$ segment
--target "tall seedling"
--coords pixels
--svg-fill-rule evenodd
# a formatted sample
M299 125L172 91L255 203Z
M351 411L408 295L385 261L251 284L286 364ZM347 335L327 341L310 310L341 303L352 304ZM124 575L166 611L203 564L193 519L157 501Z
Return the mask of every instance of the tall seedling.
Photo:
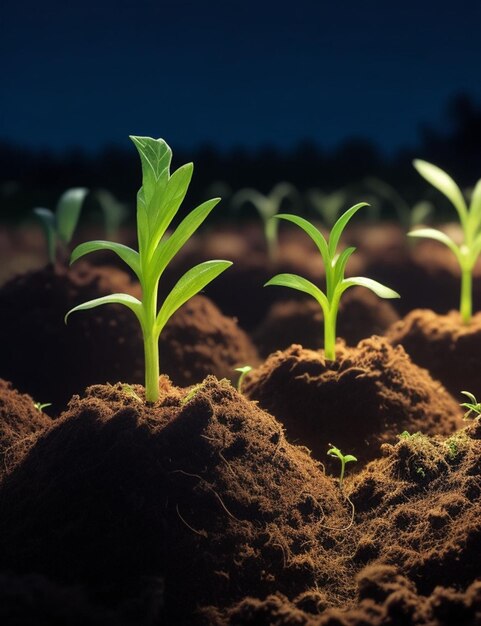
M134 312L140 324L144 340L146 401L155 402L159 396L159 359L158 344L160 333L173 313L233 263L223 260L211 260L195 266L183 275L158 309L158 287L160 278L171 260L203 222L220 200L216 198L206 201L185 217L170 236L165 236L167 229L178 211L187 191L193 172L193 163L187 163L170 175L172 151L164 140L145 137L131 136L141 158L143 179L137 198L137 230L139 251L134 250L122 244L108 241L94 241L81 244L72 252L71 263L89 253L100 250L109 250L114 252L129 266L139 279L142 289L142 301L128 294L118 293L95 299L79 305L67 313L66 319L72 312L85 310L109 303L120 303Z

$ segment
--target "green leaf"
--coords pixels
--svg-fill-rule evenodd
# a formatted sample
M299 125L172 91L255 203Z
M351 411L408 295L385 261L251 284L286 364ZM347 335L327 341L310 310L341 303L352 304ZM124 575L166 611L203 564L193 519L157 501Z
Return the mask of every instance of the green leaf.
M411 211L410 218L410 225L413 226L420 223L424 222L433 212L434 208L430 202L426 201L420 201L413 206Z
M358 459L354 456L350 454L349 454L345 456L344 455L344 459L345 463L352 462L357 462Z
M213 209L219 202L221 198L214 198L203 203L186 216L182 222L177 227L172 235L167 239L159 243L153 257L150 265L151 269L151 275L155 275L157 279L177 253L207 217Z
M327 454L331 456L337 457L337 458L341 459L343 456L339 448L338 448L334 446L329 449L328 448Z
M470 401L474 404L477 404L477 400L475 396L471 392L465 391L461 391L461 393L467 396Z
M56 257L56 221L55 216L51 210L46 208L39 207L32 210L40 219L45 234L47 246L48 256L51 263L55 263Z
M481 178L476 184L472 193L470 208L469 212L470 214L470 225L472 229L474 235L478 230L481 223Z
M136 298L128 294L116 293L88 301L73 308L67 313L64 319L65 323L70 315L75 312L82 311L98 307L107 304L121 304L132 310L140 321L142 317L142 306L140 301Z
M356 249L355 247L349 247L344 250L341 253L334 263L334 285L336 285L344 278L344 274L347 263L350 257Z
M436 229L430 228L425 228L423 229L418 229L407 233L407 236L412 237L422 238L426 238L434 240L444 244L453 252L460 263L461 263L461 256L460 251L458 247L450 237L445 233Z
M195 266L185 273L179 280L166 298L157 316L156 325L156 330L157 336L161 332L163 328L172 315L186 302L204 288L208 284L233 264L232 262L223 260L211 260Z
M95 191L95 196L97 200L104 217L106 236L110 239L116 235L122 222L127 216L127 209L125 205L117 200L113 194L107 190L103 189Z
M360 286L368 288L381 298L389 299L400 298L400 295L395 291L374 280L363 277L352 277L344 280L340 284L340 288L344 291L348 288L354 286Z
M325 295L318 287L308 280L298 275L285 273L286 274L279 274L270 279L264 286L279 286L288 287L311 295L320 305L325 313L329 308L329 304Z
M463 224L465 223L468 213L465 201L462 193L458 186L448 174L438 167L425 161L417 159L413 163L414 167L423 178L447 197L455 207Z
M71 240L78 222L83 203L88 192L87 188L72 188L63 193L58 202L56 212L57 232L59 237L63 242L68 244Z
M342 233L347 224L357 211L362 208L370 205L366 202L362 202L355 205L349 209L342 215L338 219L332 229L329 238L329 253L331 258L335 257L336 250Z
M256 190L249 188L239 190L232 198L231 203L234 210L238 210L243 204L251 203L258 212L264 222L274 216L278 208L278 207L265 196Z
M135 136L130 136L140 155L142 167L142 180L143 198L147 210L155 193L160 189L164 189L169 178L170 166L172 156L172 151L166 142L162 138L154 139L149 137Z
M79 244L73 251L71 255L70 264L74 263L78 259L87 254L97 251L101 251L105 250L112 251L118 255L132 270L140 280L141 278L141 273L139 255L136 251L127 246L115 242L99 240L95 240Z
M304 230L314 242L319 249L325 265L330 264L331 257L329 253L328 245L324 237L320 231L307 220L298 216L290 214L279 214L274 217L277 219L281 219L292 222Z

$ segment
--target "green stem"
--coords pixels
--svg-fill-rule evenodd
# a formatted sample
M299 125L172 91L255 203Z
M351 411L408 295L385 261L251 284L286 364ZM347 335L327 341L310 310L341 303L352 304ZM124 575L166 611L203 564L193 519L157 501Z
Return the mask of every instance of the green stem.
M472 316L472 269L462 268L461 285L460 312L463 324L469 324Z
M147 402L156 402L159 397L159 374L160 376L159 361L158 334L155 329L155 324L157 312L157 284L151 295L146 295L143 303L145 315L143 327L144 343L145 369L145 393Z
M339 485L342 490L344 476L345 470L345 462L344 458L342 458L340 459L341 463L341 469L339 481Z
M265 226L265 235L266 239L268 256L271 263L275 263L277 261L278 253L278 220L271 218L266 221Z
M336 357L335 356L336 328L337 307L334 311L331 307L328 312L324 314L324 346L325 358L328 360L334 361Z

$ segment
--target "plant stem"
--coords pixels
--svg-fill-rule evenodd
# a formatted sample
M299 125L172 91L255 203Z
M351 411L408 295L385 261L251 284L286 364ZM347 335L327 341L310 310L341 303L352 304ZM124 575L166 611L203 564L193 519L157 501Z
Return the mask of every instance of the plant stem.
M278 219L268 219L265 223L265 234L267 246L268 256L271 263L277 262L278 252Z
M324 346L325 358L334 362L335 358L336 327L336 322L337 310L330 309L324 316Z
M341 463L341 469L339 481L339 485L342 490L344 476L345 470L345 462L344 458L342 458L340 459Z
M472 272L470 268L462 268L461 285L460 312L463 324L470 324L472 313Z
M145 315L143 327L145 366L145 393L147 402L156 402L159 397L159 377L160 373L159 366L159 358L158 337L155 328L155 324L157 312L157 285L155 285L154 293L145 295L145 299L143 303Z

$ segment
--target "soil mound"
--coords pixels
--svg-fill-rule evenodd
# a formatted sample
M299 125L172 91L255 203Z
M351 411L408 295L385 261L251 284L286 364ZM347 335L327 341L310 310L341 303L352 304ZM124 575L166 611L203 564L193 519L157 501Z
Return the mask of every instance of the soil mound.
M129 597L136 597L149 581L160 581L164 604L162 616L169 624L194 624L197 605L227 606L248 595L262 597L278 591L292 597L316 585L322 586L329 604L341 603L353 586L342 555L353 550L354 531L347 533L351 511L333 478L329 478L304 449L288 444L278 422L239 394L226 382L211 377L188 393L175 388L163 376L161 400L154 406L144 404L142 387L96 386L89 388L85 398L74 397L67 410L4 481L0 494L0 566L20 574L36 571L60 583L84 585L96 599L113 606Z
M323 347L323 317L321 308L313 299L307 300L293 300L275 303L262 323L253 335L255 343L263 356L267 356L276 350L284 350L294 343L299 344L308 349L319 349ZM338 320L338 335L344 339L347 345L353 346L363 339L372 335L382 335L399 317L393 307L387 302L377 297L371 292L362 288L355 288L347 291L341 302Z
M462 423L460 408L440 383L432 380L427 371L413 364L402 347L393 348L386 339L373 337L359 343L357 347L349 348L342 344L338 345L336 362L326 361L322 351L307 350L296 344L284 351L272 354L259 368L248 375L243 385L244 392L283 423L290 441L298 442L310 448L315 457L325 461L327 448L331 443L365 461L375 457L382 443L395 440L396 435L405 430L434 434L449 434Z
M481 384L479 374L481 347L481 313L474 315L469 325L463 325L458 311L452 311L445 315L440 315L431 310L417 309L408 314L405 318L394 324L386 335L393 345L402 345L415 363L429 370L433 378L438 380L457 398L462 398L460 391L465 390L481 395Z
M9 382L0 379L0 482L12 465L19 461L33 441L35 434L51 425L51 419L43 412L35 408L33 399L28 395L18 393Z
M201 382L207 375L212 374L219 378L236 379L238 375L234 370L237 366L256 365L259 360L256 349L247 335L237 324L234 319L224 316L210 300L203 296L195 296L177 311L168 323L160 338L160 356L162 369L176 385L187 386Z

